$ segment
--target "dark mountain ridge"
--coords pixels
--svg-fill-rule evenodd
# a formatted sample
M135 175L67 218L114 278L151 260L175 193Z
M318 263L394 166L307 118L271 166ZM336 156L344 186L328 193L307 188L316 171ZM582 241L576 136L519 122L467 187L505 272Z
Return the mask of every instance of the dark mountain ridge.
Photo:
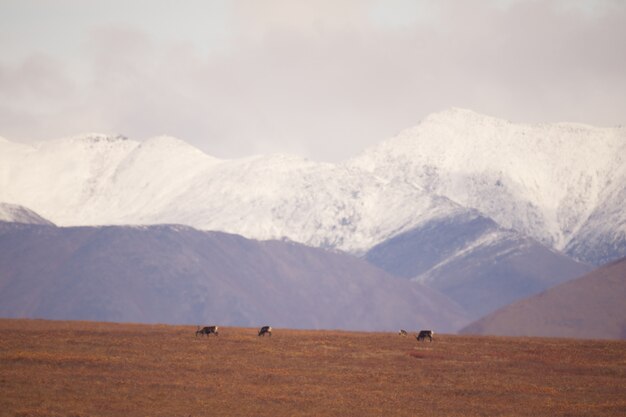
M0 222L0 317L12 317L158 323L212 323L236 326L253 326L268 324L279 327L304 328L334 328L360 330L394 330L400 327L409 328L431 327L447 332L455 331L467 323L463 310L445 296L420 284L394 277L356 257L283 241L254 241L235 235L217 232L203 232L186 226L168 225L148 226L60 227Z

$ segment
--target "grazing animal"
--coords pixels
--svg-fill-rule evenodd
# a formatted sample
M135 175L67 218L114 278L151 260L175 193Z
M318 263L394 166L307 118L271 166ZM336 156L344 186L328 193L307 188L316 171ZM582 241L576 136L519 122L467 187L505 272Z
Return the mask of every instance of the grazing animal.
M201 329L200 330L200 326L198 326L198 330L196 332L196 338L199 334L200 336L205 335L208 337L211 333L217 336L219 335L218 331L219 327L214 325L215 326L206 326Z
M258 336L265 336L266 332L271 338L272 332L272 327L270 326L265 326L261 327L258 333Z
M399 331L399 335L404 336L406 337L408 334L406 330L402 329Z
M416 335L417 342L418 341L422 341L426 339L427 338L429 338L429 341L432 342L434 333L432 330L421 330L418 335Z

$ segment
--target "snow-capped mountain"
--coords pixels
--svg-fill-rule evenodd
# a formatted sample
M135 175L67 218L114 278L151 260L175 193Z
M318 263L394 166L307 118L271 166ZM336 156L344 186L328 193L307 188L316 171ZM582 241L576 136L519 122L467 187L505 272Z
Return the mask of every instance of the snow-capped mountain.
M460 109L453 109L429 116L418 125L367 150L361 155L348 162L347 166L363 169L389 182L404 182L445 197L465 207L475 208L504 227L514 229L558 250L564 250L582 260L598 264L624 255L626 238L626 211L621 203L626 195L626 128L598 128L576 124L556 124L534 125L516 124Z
M515 124L464 110L454 109L429 116L416 126L341 164L319 163L288 155L255 156L232 160L218 160L177 139L164 136L140 142L120 137L93 135L44 142L34 146L17 144L0 138L0 201L25 205L61 226L82 225L181 223L205 230L218 230L257 239L287 239L318 247L335 248L359 254L394 236L436 220L453 217L469 210L477 210L503 227L527 235L556 250L564 250L582 260L598 263L626 255L626 212L621 206L625 192L626 129L595 128L576 124L530 125Z
M17 145L6 141L0 143L0 200L18 203L33 209L62 226L81 225L178 223L206 230L216 230L239 234L256 239L287 239L318 247L335 248L358 253L389 237L433 218L443 217L462 209L459 205L405 182L384 180L368 172L347 166L313 162L297 157L282 155L256 156L234 160L217 160L175 138L159 137L142 143L119 137L89 136L46 142L36 146Z

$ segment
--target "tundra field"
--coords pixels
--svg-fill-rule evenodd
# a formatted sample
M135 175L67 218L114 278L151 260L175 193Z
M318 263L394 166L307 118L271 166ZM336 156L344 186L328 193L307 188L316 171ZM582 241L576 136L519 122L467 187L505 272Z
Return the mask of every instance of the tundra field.
M413 332L407 338L394 333L376 333L274 329L272 336L258 337L256 328L219 328L219 336L195 337L196 326L175 326L29 320L0 320L0 416L143 416L192 417L199 416L608 416L626 416L626 341L615 341L456 336L435 334L434 342L417 342Z

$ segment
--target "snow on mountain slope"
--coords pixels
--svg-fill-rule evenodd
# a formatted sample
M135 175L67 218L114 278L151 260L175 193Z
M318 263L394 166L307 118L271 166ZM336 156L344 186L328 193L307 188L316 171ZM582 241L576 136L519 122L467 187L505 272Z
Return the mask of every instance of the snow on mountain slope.
M115 224L124 223L133 224L160 223L158 217L172 202L183 204L178 195L185 190L193 179L219 161L182 141L171 137L161 136L139 143L135 143L132 148L124 149L121 158L107 161L110 166L110 171L94 175L88 180L94 185L87 199L77 212L70 213L62 219L62 224ZM190 224L179 217L178 223Z
M161 220L170 222L182 210L193 223L204 229L236 230L242 234L260 239L286 238L319 247L335 248L356 252L364 250L377 242L429 218L445 216L459 208L447 200L434 197L413 186L400 182L390 184L367 173L329 164L321 164L281 155L225 162L197 179L180 198L187 206L181 207L175 203Z
M458 205L402 181L387 181L359 169L338 165L311 162L305 159L282 155L259 156L233 160L217 160L176 139L163 137L141 143L118 137L113 138L101 135L88 136L48 142L32 147L15 145L5 141L0 143L3 182L0 186L0 200L26 205L42 213L59 225L139 224L180 223L207 230L219 230L258 239L285 238L314 246L340 249L357 253L363 252L378 242L433 218L444 217L460 209Z
M567 251L583 261L598 263L626 255L626 212L621 206L626 189L626 170L622 154L626 156L626 128L604 129L572 124L538 125L515 124L464 110L454 109L426 117L420 124L342 164L317 163L302 158L283 155L257 156L232 160L218 160L177 139L163 136L142 142L96 134L41 143L35 146L18 145L0 138L0 201L27 206L61 226L82 225L180 223L207 230L219 230L258 239L288 239L318 247L335 248L361 254L384 240L437 219L445 219L467 209L474 208L506 229L513 229L555 249Z
M615 175L616 178L622 178L622 180L608 184L603 193L602 201L595 209L574 237L568 244L565 251L572 256L598 265L602 265L608 262L626 256L626 210L623 205L626 200L626 164L622 164L622 175Z
M582 275L590 270L589 266L578 262L512 230L503 229L492 220L481 215L474 210L467 211L444 219L431 221L379 244L368 251L365 258L370 262L395 275L417 281L442 292L462 306L472 319L476 319L516 300L537 293L557 284Z
M347 162L348 166L367 170L382 178L408 182L424 189L447 197L463 206L474 208L497 221L503 227L515 229L559 250L566 248L583 229L599 206L610 204L604 211L611 217L598 216L598 221L612 231L616 226L622 241L626 240L626 211L620 209L610 197L623 191L626 186L626 175L623 168L626 151L626 128L598 128L575 124L525 125L513 123L477 114L467 110L453 109L429 116L415 127L404 131L397 136L367 150L361 155ZM612 183L615 189L608 193L608 188ZM595 231L599 225L592 226Z
M38 214L24 207L18 205L5 203L0 202L0 222L7 222L25 224L54 225L52 223L38 215Z
M130 150L137 146L139 142L129 141L122 137L110 137L98 134L92 134L83 136L43 142L35 146L19 145L0 141L0 177L3 181L0 187L0 201L20 204L34 210L57 223L65 223L78 213L88 209L88 200L98 193L101 183L111 176L111 172Z

